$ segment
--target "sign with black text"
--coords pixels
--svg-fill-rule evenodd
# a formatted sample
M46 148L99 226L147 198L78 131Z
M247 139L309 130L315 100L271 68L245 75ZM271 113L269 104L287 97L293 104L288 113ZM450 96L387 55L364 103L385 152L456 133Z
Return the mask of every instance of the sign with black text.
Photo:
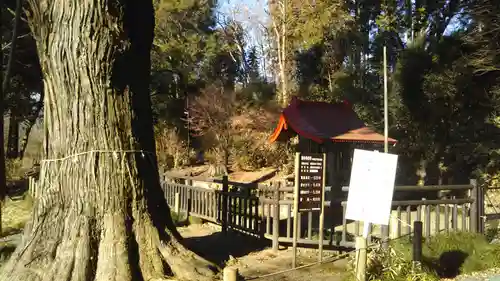
M324 182L324 168L325 158L324 154L316 153L300 153L297 179L298 181L298 212L316 211L320 211L323 202Z

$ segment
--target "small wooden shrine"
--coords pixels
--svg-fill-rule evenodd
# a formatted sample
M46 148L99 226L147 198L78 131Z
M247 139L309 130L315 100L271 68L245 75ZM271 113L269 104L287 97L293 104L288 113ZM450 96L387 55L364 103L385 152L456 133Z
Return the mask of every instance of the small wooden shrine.
M302 152L327 153L326 172L326 185L332 187L331 196L336 197L340 194L342 186L348 184L354 148L359 148L373 150L383 150L384 136L376 132L361 120L348 102L334 103L304 101L294 97L289 106L282 111L277 126L269 139L270 142L280 141L285 142L298 134L299 140L297 151ZM388 138L389 144L396 144L396 139Z

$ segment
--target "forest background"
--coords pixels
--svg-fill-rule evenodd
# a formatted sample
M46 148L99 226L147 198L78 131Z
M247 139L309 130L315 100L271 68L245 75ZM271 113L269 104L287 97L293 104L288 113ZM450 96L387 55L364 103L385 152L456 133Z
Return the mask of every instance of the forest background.
M468 181L469 177L476 177L489 186L499 186L500 146L500 4L493 0L458 0L436 1L410 0L278 0L266 1L158 0L156 4L156 34L152 56L153 61L151 91L155 115L157 152L160 163L166 170L195 165L198 152L204 151L206 160L216 168L211 170L211 176L233 171L253 171L268 167L275 167L285 174L291 172L293 144L270 144L266 141L278 120L280 109L287 105L293 95L306 100L334 102L347 100L363 120L381 132L383 128L383 87L382 48L386 45L388 58L389 134L399 142L391 151L400 155L398 179L408 184L424 184ZM42 140L43 100L43 86L36 48L23 11L20 15L18 29L14 30L16 1L10 0L2 4L2 46L4 71L8 68L14 31L16 39L4 101L5 135L8 179L21 178L39 159Z

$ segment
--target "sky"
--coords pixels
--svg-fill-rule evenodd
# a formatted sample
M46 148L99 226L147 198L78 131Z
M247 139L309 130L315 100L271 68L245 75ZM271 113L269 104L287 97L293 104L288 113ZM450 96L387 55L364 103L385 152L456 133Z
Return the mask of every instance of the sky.
M257 52L263 51L261 48L267 49L267 42L264 42L263 30L260 25L266 23L268 17L266 11L268 0L220 0L219 5L219 12L231 17L242 24L244 29L247 31L246 37L246 42L248 42L245 49L249 49L253 47L257 47ZM265 72L263 65L265 65L264 60L266 60L265 55L261 53L259 57L259 64L263 73Z
M255 38L259 34L256 34L257 26L256 26L259 22L264 23L267 19L267 15L265 11L267 7L267 0L220 0L220 6L219 11L223 13L228 15L232 15L237 21L242 22L245 28L251 33L250 36ZM451 21L447 28L446 27L445 34L447 35L451 33L460 27L460 21L456 15ZM251 42L255 40L250 40Z
M248 11L249 9L251 14L260 14L265 10L263 10L266 5L267 7L267 0L221 0L220 4L222 12L223 11L227 11L236 8L241 7L239 8L247 7Z
M264 23L267 19L266 9L267 7L267 0L221 0L220 4L219 11L224 14L229 15L235 19L243 24L244 28L250 32L250 36L255 38L258 34L257 35L259 29L258 27L259 23Z
M219 12L229 16L242 24L246 31L248 37L246 41L248 42L247 48L255 46L262 46L262 32L262 28L258 25L264 23L268 20L268 16L266 12L268 5L268 0L220 0L219 5ZM447 27L444 33L448 35L461 27L459 17L455 16Z

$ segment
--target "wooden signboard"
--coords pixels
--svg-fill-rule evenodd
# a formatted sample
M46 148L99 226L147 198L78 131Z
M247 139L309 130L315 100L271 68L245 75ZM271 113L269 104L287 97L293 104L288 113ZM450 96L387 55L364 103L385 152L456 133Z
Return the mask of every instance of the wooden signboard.
M301 153L298 161L299 171L297 179L298 179L298 212L321 211L322 201L323 203L324 181L324 166L325 158L324 154L314 153Z
M293 246L292 268L296 268L296 258L298 234L298 223L299 213L308 212L319 211L319 243L318 247L319 253L319 262L322 262L323 242L324 214L324 196L326 156L325 154L313 153L296 153L295 162L295 177L293 223L293 238L292 242Z

